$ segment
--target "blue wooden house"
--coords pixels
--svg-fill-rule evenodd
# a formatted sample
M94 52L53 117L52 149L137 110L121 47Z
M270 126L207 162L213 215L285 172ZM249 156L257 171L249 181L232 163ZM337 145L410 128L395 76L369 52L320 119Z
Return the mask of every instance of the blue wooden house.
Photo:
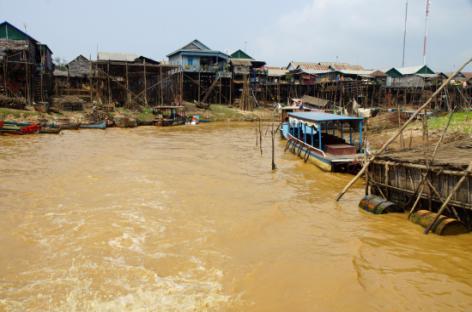
M183 47L167 55L171 64L180 66L185 72L205 72L214 73L224 71L228 68L227 67L229 56L222 52L211 49L198 40L195 39Z

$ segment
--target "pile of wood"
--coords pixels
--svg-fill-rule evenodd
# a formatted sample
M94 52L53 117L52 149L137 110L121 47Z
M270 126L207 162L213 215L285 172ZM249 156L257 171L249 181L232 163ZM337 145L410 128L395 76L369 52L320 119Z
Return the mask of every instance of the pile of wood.
M15 109L25 109L27 103L25 99L24 98L14 97L9 97L4 95L0 95L0 107L10 108Z
M59 97L54 97L52 100L52 107L57 110L62 111L83 111L85 102L84 100L77 96L63 96Z
M108 112L104 110L100 107L94 106L91 112L85 115L88 120L93 123L111 119L109 117L109 116Z
M115 125L116 126L122 128L130 128L137 127L137 120L134 118L122 115L123 116L114 116L113 120Z
M256 106L256 101L254 97L251 93L250 90L249 81L248 79L244 79L243 83L243 87L241 97L239 101L239 106L241 110L248 111L253 111Z
M398 114L398 112L386 112L377 115L377 116L369 118L368 122L369 130L372 131L378 131L386 129L392 129L397 128L404 123L409 118L404 114Z

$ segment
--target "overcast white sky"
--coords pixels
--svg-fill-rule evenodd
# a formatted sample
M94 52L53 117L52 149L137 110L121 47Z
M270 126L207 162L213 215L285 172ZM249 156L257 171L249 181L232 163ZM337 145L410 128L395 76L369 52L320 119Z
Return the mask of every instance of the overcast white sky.
M79 54L95 57L97 49L101 51L128 52L143 55L160 60L196 37L212 48L228 53L247 46L247 51L255 58L266 61L270 65L283 66L292 60L315 62L324 61L336 61L360 64L367 68L383 69L401 65L403 26L405 0L250 0L228 1L224 0L110 1L86 0L76 1L41 0L0 0L0 20L7 20L28 33L38 40L49 45L55 55L70 60ZM456 68L472 55L472 0L431 0L428 53L427 62L435 71L448 71ZM409 13L406 58L406 65L422 64L425 0L409 0Z

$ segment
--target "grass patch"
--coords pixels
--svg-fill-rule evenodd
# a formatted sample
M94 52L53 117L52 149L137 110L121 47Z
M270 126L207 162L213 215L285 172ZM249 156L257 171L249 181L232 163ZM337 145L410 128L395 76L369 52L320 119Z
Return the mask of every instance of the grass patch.
M35 111L22 110L6 108L0 108L0 118L4 119L5 118L9 115L11 115L15 118L24 118L30 116L35 116L39 115L39 113Z
M211 119L216 121L219 120L241 120L245 117L242 113L237 110L233 108L231 108L225 105L214 104L210 106L210 110L212 113Z
M151 121L155 119L155 115L153 113L151 108L147 107L145 107L142 112L139 113L136 118L141 121Z
M451 122L448 131L455 132L459 132L468 134L472 134L472 112L457 112L453 114ZM428 128L433 130L442 129L447 125L448 119L448 114L445 115L432 117L428 119Z

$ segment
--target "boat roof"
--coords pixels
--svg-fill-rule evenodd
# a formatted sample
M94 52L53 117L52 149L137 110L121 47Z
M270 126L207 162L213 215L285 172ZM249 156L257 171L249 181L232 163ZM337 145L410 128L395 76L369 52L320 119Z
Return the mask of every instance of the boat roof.
M363 117L359 117L333 114L321 112L294 112L287 114L291 117L301 120L313 122L336 121L351 121L355 120L360 121L364 119Z

